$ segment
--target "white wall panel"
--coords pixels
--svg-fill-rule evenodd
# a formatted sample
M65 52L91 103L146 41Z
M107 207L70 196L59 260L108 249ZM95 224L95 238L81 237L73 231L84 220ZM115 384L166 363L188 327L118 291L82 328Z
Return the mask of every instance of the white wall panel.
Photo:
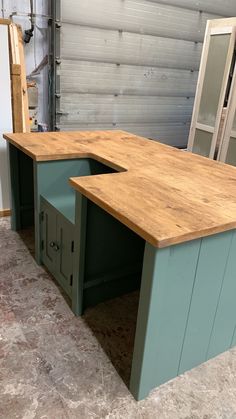
M67 24L63 24L61 31L61 58L66 59L89 61L108 62L121 64L142 65L173 68L190 69L197 70L199 66L202 44L196 44L192 42L175 39L169 39L146 35L125 32L121 33L117 31L107 31L103 29L90 28Z
M216 14L220 16L231 17L236 16L236 0L151 0L152 2L170 5L180 7L191 10L200 11Z
M61 122L68 123L79 123L83 124L88 122L91 123L129 123L180 122L184 122L190 118L193 104L193 98L189 99L185 98L150 96L134 96L122 95L118 96L110 95L68 93L63 95L63 106L61 109L64 114L61 118Z
M8 32L8 27L5 25L0 25L0 55L1 59L0 72L0 90L1 94L0 107L0 210L10 209L9 190L9 184L8 161L6 141L3 139L2 134L8 132L12 132L12 119L11 96L10 76L9 59Z
M185 9L155 2L144 0L106 0L93 0L91 8L91 2L87 0L68 0L62 2L62 19L64 22L90 26L99 28L114 29L132 32L185 40L202 41L203 39L207 19L214 19L217 15L205 13L200 13L194 10Z
M198 73L187 70L182 70L154 67L123 65L118 65L106 63L82 61L63 60L60 68L61 88L61 93L80 93L134 95L167 96L194 96Z

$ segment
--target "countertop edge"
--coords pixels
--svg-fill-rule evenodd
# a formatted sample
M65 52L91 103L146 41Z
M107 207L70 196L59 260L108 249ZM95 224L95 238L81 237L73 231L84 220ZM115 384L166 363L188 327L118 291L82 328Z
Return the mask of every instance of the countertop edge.
M78 184L73 178L69 178L69 182L72 187L112 216L141 237L147 242L155 247L159 249L199 239L232 230L236 229L236 222L234 221L223 224L219 226L206 228L203 230L199 230L195 232L191 231L178 236L169 238L157 239L153 236L148 233L123 214L121 214L112 207L103 202L98 196L93 194L85 188Z

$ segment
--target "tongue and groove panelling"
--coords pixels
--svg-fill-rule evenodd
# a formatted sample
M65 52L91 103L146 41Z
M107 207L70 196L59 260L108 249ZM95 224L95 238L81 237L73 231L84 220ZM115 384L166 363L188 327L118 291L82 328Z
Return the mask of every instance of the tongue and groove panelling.
M61 17L60 42L60 63L57 67L60 83L58 84L60 97L57 101L57 127L62 130L95 129L103 127L109 129L123 129L174 145L182 146L186 145L200 61L202 43L207 19L236 14L235 0L216 1L170 0L166 1L128 0L93 0L92 3L86 0L61 0L60 13Z

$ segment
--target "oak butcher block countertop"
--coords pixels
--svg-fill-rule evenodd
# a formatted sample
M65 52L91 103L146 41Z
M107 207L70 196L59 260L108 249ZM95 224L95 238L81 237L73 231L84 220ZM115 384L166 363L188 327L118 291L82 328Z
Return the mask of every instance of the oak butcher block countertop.
M160 248L236 228L236 168L231 166L189 153L140 137L121 131L84 131L82 132L61 132L43 133L5 134L4 138L28 155L37 161L44 161L88 157L93 158L119 171L115 173L74 178L70 178L70 185L112 215L153 245Z

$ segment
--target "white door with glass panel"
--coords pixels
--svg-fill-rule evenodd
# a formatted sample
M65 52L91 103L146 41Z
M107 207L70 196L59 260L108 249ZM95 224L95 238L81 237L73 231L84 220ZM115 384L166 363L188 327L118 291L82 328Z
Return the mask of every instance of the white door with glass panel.
M223 140L222 138L221 146L218 153L218 159L226 163L236 166L236 66L235 64L233 78L230 91L229 102L229 110L225 128L223 135Z
M191 125L188 144L188 150L207 157L214 158L217 152L219 137L219 131L222 113L224 106L225 100L229 86L229 79L234 55L236 19L235 20L235 25L227 26L227 20L232 22L232 19L221 19L217 22L225 22L226 26L217 25L215 21L208 21L205 36L199 74Z

